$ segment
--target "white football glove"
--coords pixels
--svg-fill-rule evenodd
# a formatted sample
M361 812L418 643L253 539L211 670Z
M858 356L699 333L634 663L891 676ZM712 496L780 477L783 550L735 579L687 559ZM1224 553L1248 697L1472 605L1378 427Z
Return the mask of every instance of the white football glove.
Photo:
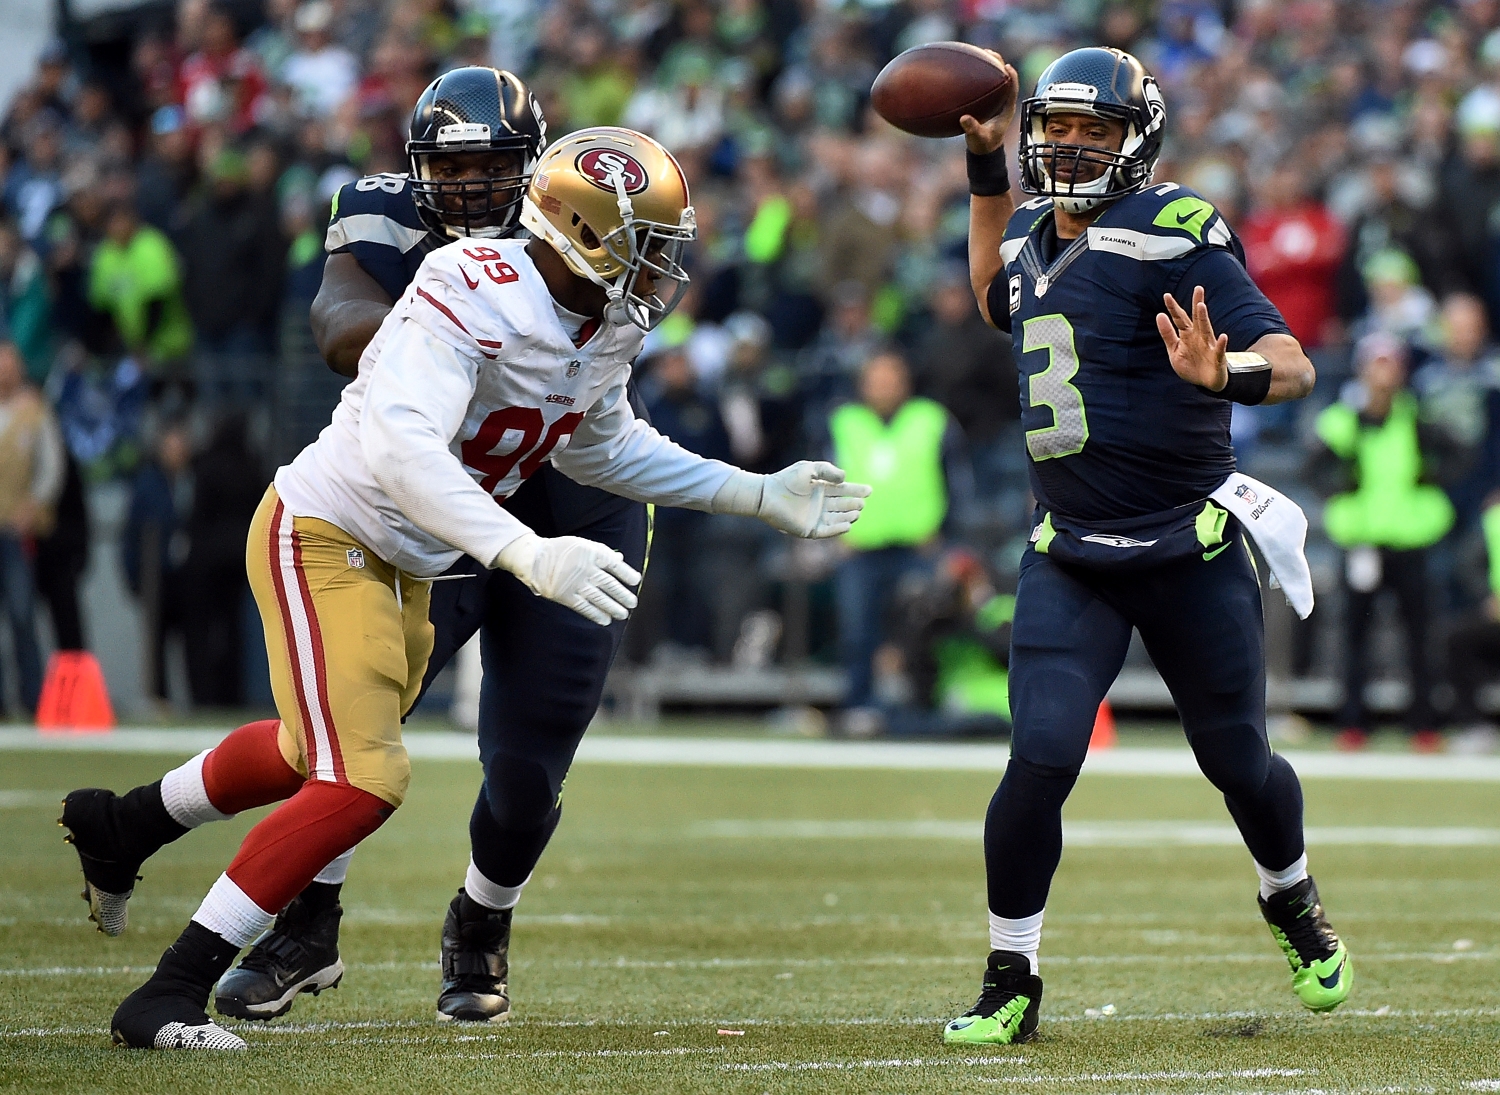
M614 620L625 620L637 604L637 597L629 587L638 585L643 577L628 564L620 553L594 541L574 536L545 538L528 531L497 554L492 566L509 571L535 594L568 607L596 624L607 626Z
M804 538L819 539L843 535L857 519L871 490L868 485L845 482L845 473L834 464L824 461L800 461L772 475L736 471L713 498L713 512L757 516L779 530Z

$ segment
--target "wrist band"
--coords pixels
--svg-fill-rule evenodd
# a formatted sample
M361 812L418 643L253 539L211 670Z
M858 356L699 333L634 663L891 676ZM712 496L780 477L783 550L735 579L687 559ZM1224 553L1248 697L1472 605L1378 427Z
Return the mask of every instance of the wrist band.
M1272 377L1272 366L1261 354L1250 352L1233 352L1226 354L1228 377L1225 387L1221 391L1209 393L1224 400L1253 406L1262 403L1268 394Z
M1010 188L1006 150L1002 147L984 155L966 151L966 162L970 194L978 196L995 196L1007 194Z

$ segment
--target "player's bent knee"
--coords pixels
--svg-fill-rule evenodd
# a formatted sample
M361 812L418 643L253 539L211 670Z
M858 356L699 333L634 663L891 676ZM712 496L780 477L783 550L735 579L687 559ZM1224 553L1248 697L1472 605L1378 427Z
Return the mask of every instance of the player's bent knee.
M348 780L350 785L377 797L394 809L402 805L410 783L411 767L408 754L403 745L395 744L386 746L379 751L378 756L361 757L358 763L349 765Z
M545 825L559 805L559 794L554 788L545 768L536 762L510 756L496 755L486 768L485 793L492 816L500 829L514 831L532 831Z
M1214 730L1198 731L1189 740L1200 769L1216 788L1231 799L1241 800L1251 798L1260 792L1269 774L1272 754L1265 738L1249 723Z

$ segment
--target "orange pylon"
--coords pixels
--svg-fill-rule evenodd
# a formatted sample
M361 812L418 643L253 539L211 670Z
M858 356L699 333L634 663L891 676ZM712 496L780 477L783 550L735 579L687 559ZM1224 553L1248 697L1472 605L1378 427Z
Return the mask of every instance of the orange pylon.
M1110 749L1117 745L1117 736L1115 720L1110 703L1106 698L1099 705L1089 745L1090 750Z
M79 731L93 732L108 731L115 727L115 719L101 667L95 655L87 651L59 651L52 654L48 664L36 718L39 730L54 732Z

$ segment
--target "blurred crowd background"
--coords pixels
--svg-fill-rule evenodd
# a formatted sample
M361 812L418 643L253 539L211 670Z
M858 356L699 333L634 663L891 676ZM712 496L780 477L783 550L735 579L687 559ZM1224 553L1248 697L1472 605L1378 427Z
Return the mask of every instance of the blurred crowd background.
M0 120L0 442L28 455L0 473L0 568L9 621L7 693L12 709L33 707L45 652L128 637L148 696L216 707L265 701L243 575L243 534L264 483L324 424L342 383L317 358L307 327L332 195L361 174L407 171L402 145L410 106L435 74L468 63L512 68L532 84L552 133L616 123L650 132L678 155L691 181L700 229L690 297L652 337L637 370L657 426L692 448L761 471L807 456L839 455L896 497L936 496L936 506L884 510L852 544L803 545L734 519L660 512L646 596L629 632L622 665L666 680L842 665L820 698L844 711L832 726L850 733L984 732L1002 727L1009 603L1031 513L1009 344L977 316L964 269L967 197L960 142L910 139L868 110L869 83L891 55L924 42L958 38L1003 52L1030 88L1046 63L1077 44L1110 44L1137 53L1163 84L1169 139L1155 178L1196 188L1242 235L1251 271L1319 367L1317 393L1302 405L1235 409L1234 439L1243 469L1288 491L1309 509L1319 611L1301 626L1268 596L1274 702L1327 721L1351 746L1380 719L1402 715L1420 748L1438 748L1445 726L1482 745L1497 612L1485 539L1487 506L1500 482L1500 359L1491 338L1500 310L1500 1L1114 0L468 0L181 0L62 22ZM111 574L131 598L109 601Z

